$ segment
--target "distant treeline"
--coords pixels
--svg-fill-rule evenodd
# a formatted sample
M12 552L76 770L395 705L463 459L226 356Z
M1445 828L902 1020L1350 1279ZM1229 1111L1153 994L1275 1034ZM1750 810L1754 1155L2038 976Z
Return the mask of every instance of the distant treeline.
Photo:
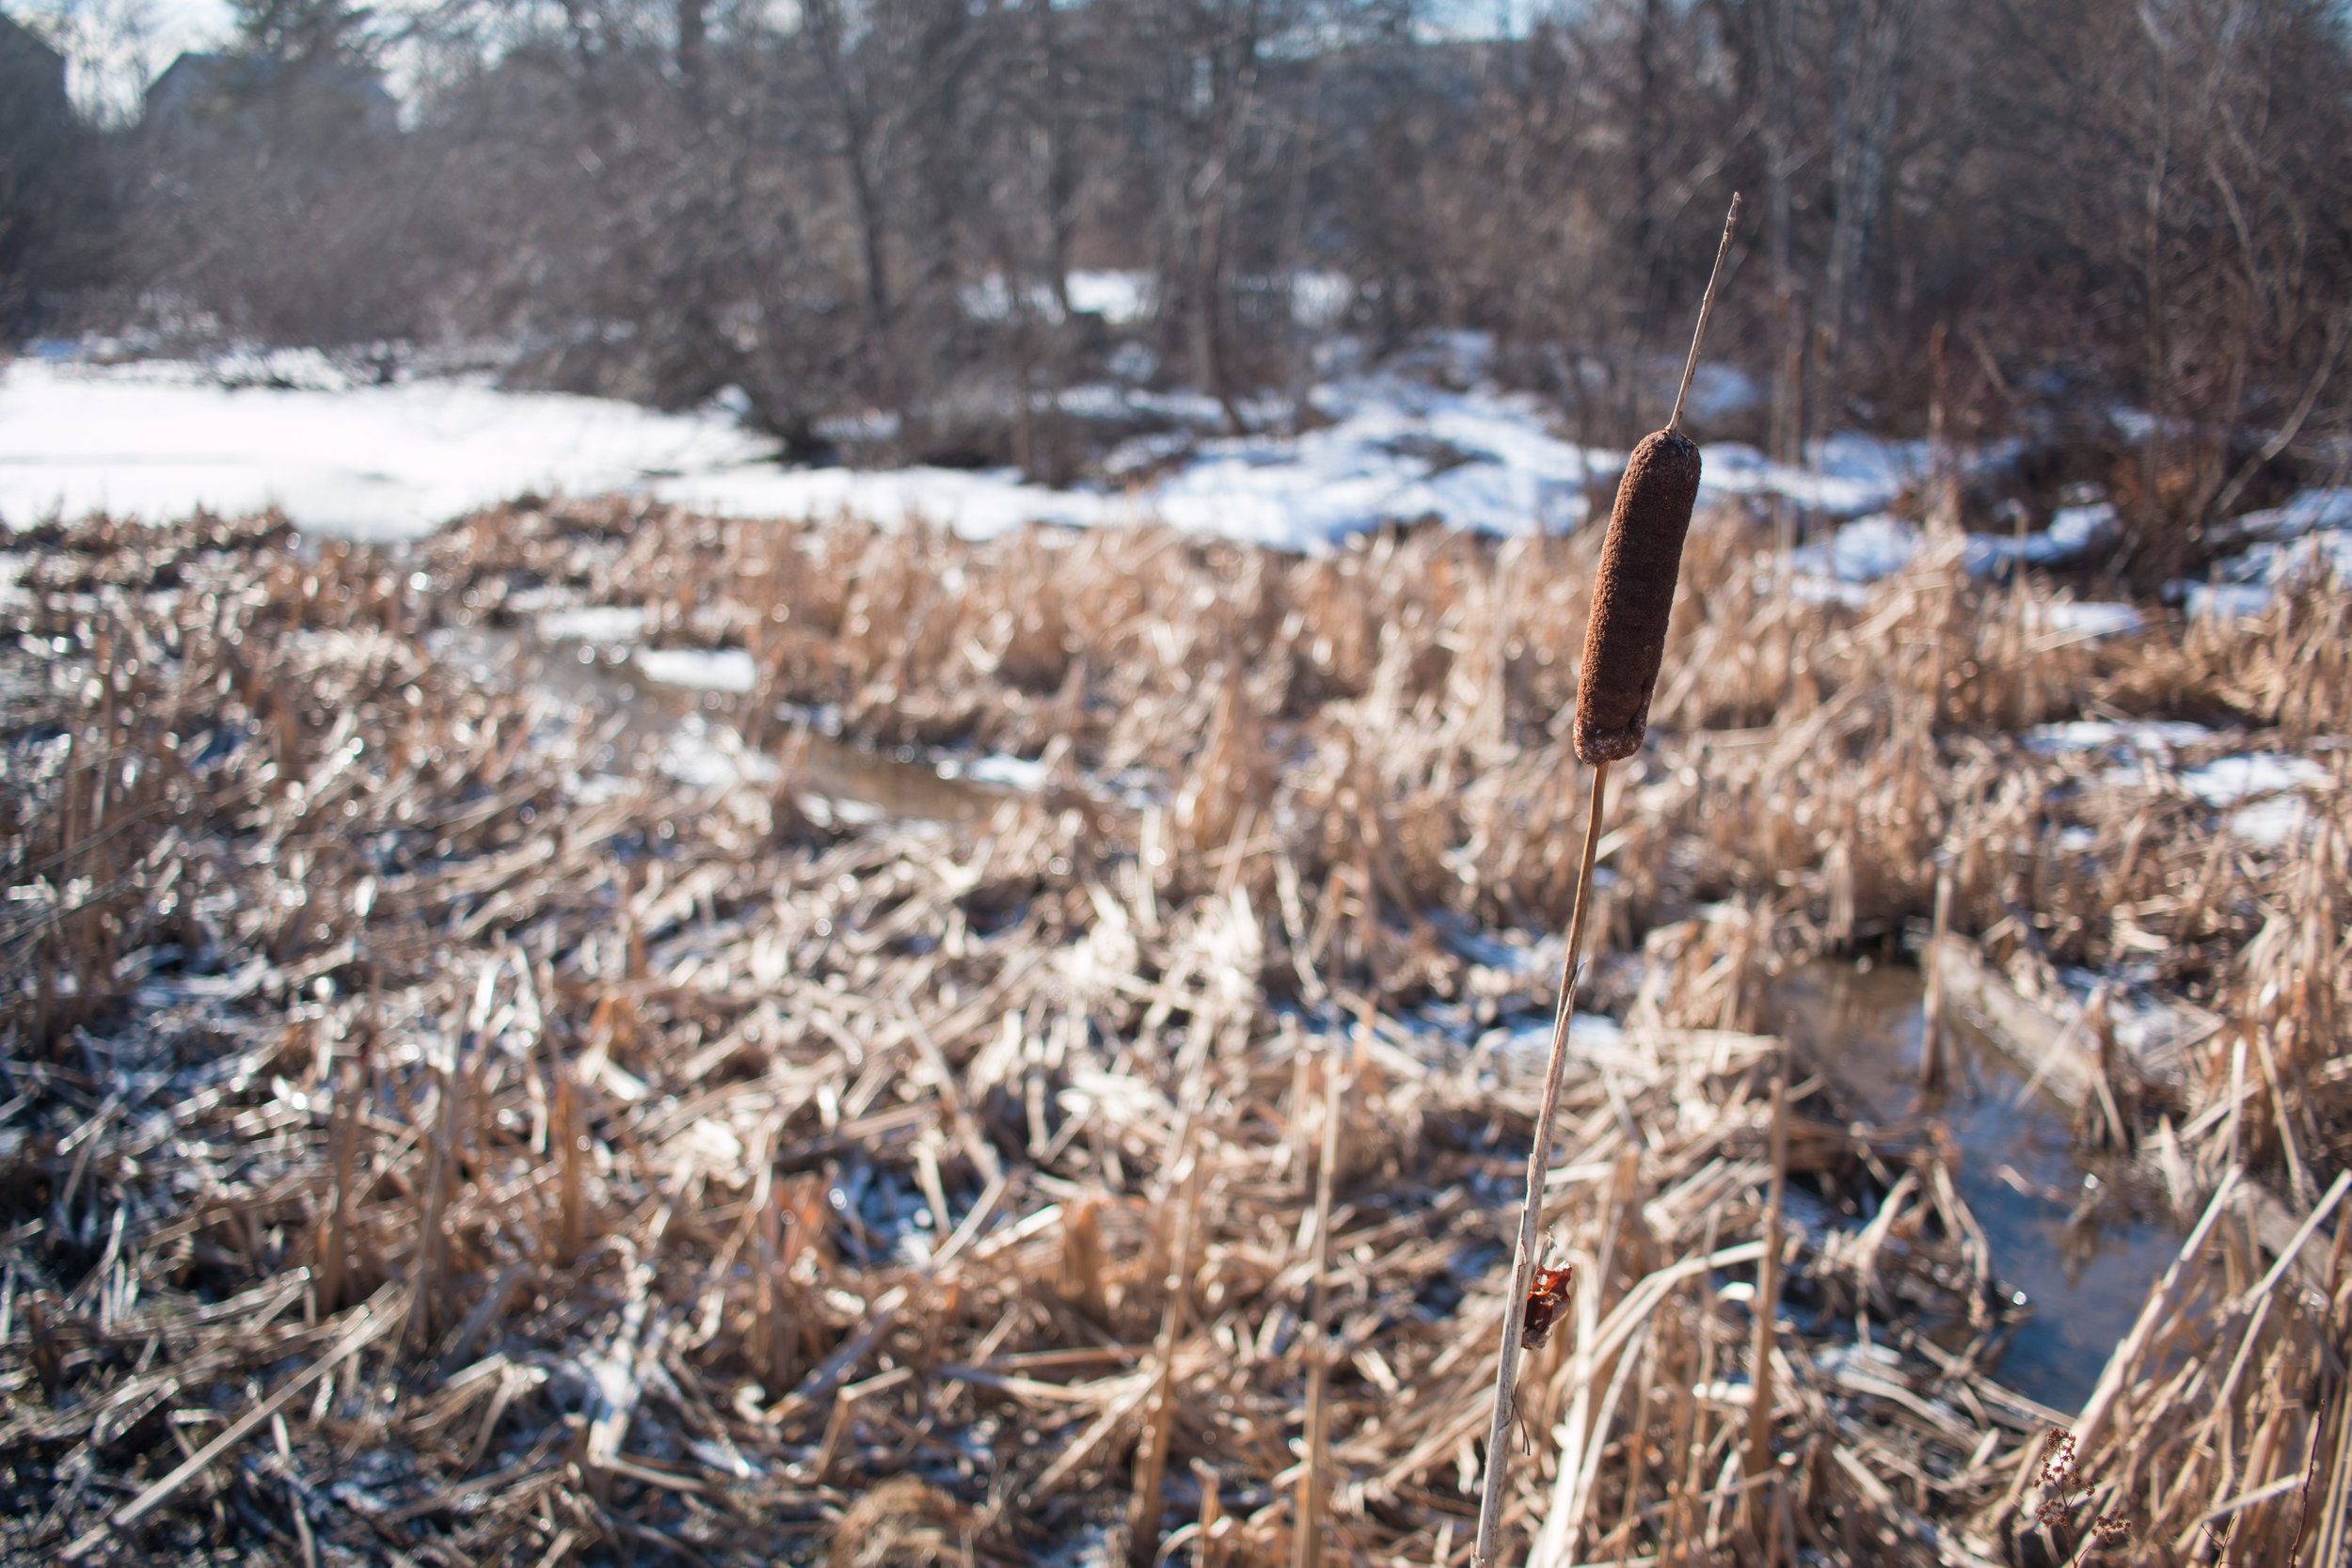
M814 450L829 419L889 409L907 454L1067 466L1056 388L1096 378L1122 333L1154 351L1124 357L1229 402L1304 386L1315 335L1290 307L1295 278L1338 272L1354 284L1349 325L1377 350L1432 327L1491 331L1505 375L1553 393L1593 439L1617 440L1659 419L1657 362L1678 357L1729 194L1747 192L1750 218L1715 341L1769 392L1746 433L1781 450L1847 421L1979 431L2037 406L2132 404L2211 450L2151 476L2143 505L2201 515L2243 464L2228 432L2342 430L2352 368L2331 376L2352 325L2352 63L2342 8L2317 0L1596 0L1557 8L1512 39L1441 40L1432 27L1478 20L1476 0L1434 15L1405 0L566 0L555 5L453 0L398 40L426 69L397 117L364 68L389 35L339 0L248 0L246 55L166 74L140 126L106 137L107 244L75 255L59 325L143 318L277 342L494 338L527 345L526 378L679 404L737 385L767 425ZM1150 320L1116 334L1067 297L1072 269L1136 268L1158 280Z

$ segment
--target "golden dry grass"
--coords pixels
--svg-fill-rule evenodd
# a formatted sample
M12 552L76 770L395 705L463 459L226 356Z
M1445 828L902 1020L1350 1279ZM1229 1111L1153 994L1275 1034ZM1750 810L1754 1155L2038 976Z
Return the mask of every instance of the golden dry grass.
M1190 1561L1285 1560L1312 1364L1323 1362L1327 1548L1382 1563L1459 1560L1468 1548L1512 1185L1534 1095L1509 1057L1436 1050L1411 1010L1433 997L1483 1019L1542 1007L1549 974L1477 958L1461 923L1549 931L1565 917L1579 825L1565 734L1591 545L1392 533L1310 561L1143 530L965 543L937 532L744 525L609 503L484 514L403 558L209 520L155 531L92 523L24 542L7 668L8 1081L0 1170L9 1551L175 1560L1025 1561L1091 1540L1126 1550L1131 1515ZM1801 956L1899 941L1949 868L1954 925L2044 995L2061 965L2137 966L2223 1021L2170 1078L2133 1085L2133 1132L2176 1153L2189 1219L2237 1165L2309 1214L2352 1150L2347 800L2342 595L2314 590L2255 621L2083 643L2052 629L2048 588L1984 590L1934 552L1855 610L1796 601L1741 529L1694 531L1649 752L1613 811L1601 918L1629 1029L1572 1070L1551 1235L1581 1291L1530 1370L1514 1525L1546 1560L2037 1561L2035 1481L2049 1416L1997 1384L1996 1273L1932 1137L1850 1127L1824 1086L1796 1103L1790 1170L1883 1205L1867 1231L1793 1232L1787 1285L1827 1309L1907 1303L1916 1323L1885 1366L1780 1331L1769 1421L1778 1478L1740 1490L1750 1316L1735 1290L1761 1252L1776 1044L1748 1033L1763 978ZM2286 1560L2296 1492L2200 1515L2313 1466L2308 1541L2345 1539L2344 1406L2348 1229L2339 1213L2289 1272L2218 1220L2115 1367L2105 1424L2081 1435L2097 1507L2138 1521L2116 1560ZM479 682L433 640L575 602L642 606L655 641L749 648L761 689L724 720L787 767L776 783L680 784L523 664ZM812 825L792 773L795 708L834 704L854 736L1050 755L1048 785L963 827ZM2024 746L2021 725L2102 714L2201 718L2234 729L2185 755L2291 751L2330 769L2287 844L2224 835L2172 766L2134 771ZM1327 1104L1338 1105L1329 1235L1312 1222ZM127 1524L107 1525L224 1433L230 1441ZM2057 1521L2062 1559L2093 1512Z

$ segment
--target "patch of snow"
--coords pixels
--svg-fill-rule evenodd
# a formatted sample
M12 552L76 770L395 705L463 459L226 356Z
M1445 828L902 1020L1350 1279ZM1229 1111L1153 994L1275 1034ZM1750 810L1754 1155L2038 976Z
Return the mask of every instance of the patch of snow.
M2146 623L2138 610L2129 604L2056 600L2042 606L2042 614L2053 630L2090 640L2140 630Z
M2111 503L2102 502L2058 510L2046 530L2017 534L1972 532L1966 538L1963 563L1973 576L1989 576L2007 571L2019 560L2034 565L2055 564L2077 559L2113 529L2114 509Z
M2026 732L2025 743L2028 749L2044 754L2060 754L2089 751L2146 752L2168 758L2173 753L2212 740L2215 732L2203 725L2185 721L2076 721L2041 724Z
M1479 1040L1479 1048L1516 1067L1525 1067L1530 1061L1540 1070L1548 1060L1554 1022L1551 1018L1532 1015L1524 1021L1487 1031ZM1623 1032L1616 1021L1605 1015L1580 1012L1573 1014L1569 1037L1570 1056L1613 1055L1623 1049Z
M2227 820L2228 831L2234 837L2274 848L2300 839L2314 816L2304 799L2292 795L2280 795L2233 812Z
M1096 269L1073 271L1065 277L1065 292L1071 310L1100 315L1107 325L1129 327L1149 319L1157 309L1157 278L1144 271ZM1002 274L990 274L957 287L957 298L966 316L993 324L1009 320L1015 314L1016 295ZM1036 281L1021 292L1017 302L1023 314L1052 323L1064 320L1062 300L1047 282Z
M1145 270L1075 270L1067 275L1066 285L1071 306L1075 310L1099 314L1109 326L1127 327L1149 319L1157 310L1158 280Z
M1327 331L1343 321L1355 300L1354 283L1346 275L1335 271L1304 269L1293 273L1290 282L1292 319L1297 325L1313 332Z
M1116 478L1159 466L1189 452L1196 438L1190 431L1173 431L1133 437L1119 444L1104 459L1102 468L1106 475Z
M739 649L637 649L629 657L648 679L658 683L730 693L747 693L756 685L756 667L749 651Z
M2182 597L2187 613L2192 619L2208 617L2217 621L2230 621L2258 614L2268 606L2274 593L2269 587L2258 584L2218 583L2211 584L2181 579L2168 586Z
M666 737L657 759L657 767L670 778L692 787L716 788L742 783L770 784L779 776L780 769L773 759L746 748L733 728L707 725L699 715L690 715Z
M1847 433L1816 443L1805 465L1776 464L1755 447L1732 441L1703 446L1702 490L1739 496L1782 496L1811 510L1835 516L1852 517L1887 507L1912 480L1926 472L1926 443L1886 440Z
M2215 806L2232 805L2254 797L2274 794L2328 780L2327 768L2308 758L2273 753L2246 753L2218 759L2180 775L2184 786L2201 800Z
M2280 507L2242 515L2233 520L2237 527L2257 537L2273 541L2299 536L2321 529L2352 528L2352 487L2325 487L2299 492Z
M2111 502L2100 501L2092 503L2061 508L2055 513L2045 531L2054 547L2077 554L2089 548L2114 531L2115 509Z
M1861 609L1867 605L1871 595L1867 584L1842 581L1833 578L1801 575L1789 578L1789 592L1801 602L1810 604L1838 604L1851 609Z
M1025 792L1034 792L1043 787L1049 775L1049 768L1041 759L1025 759L1006 753L992 753L970 759L946 758L934 765L939 777L949 780L961 779L976 783L999 785Z
M1912 562L1924 537L1917 525L1881 512L1841 526L1825 541L1800 547L1791 553L1791 567L1805 574L1826 574L1843 584L1867 584L1893 576Z
M19 530L53 514L71 517L95 512L156 520L183 516L199 506L234 516L277 506L301 527L359 538L408 538L526 491L592 494L641 491L650 475L741 464L766 455L772 444L716 414L664 414L612 400L501 392L477 381L443 381L326 388L222 388L204 367L174 362L103 367L20 361L0 369L0 518Z
M2352 517L2352 501L2336 502L2333 497L2352 497L2352 490L2305 492L2322 499L2299 510L2292 503L2276 514L2294 517L2277 531L2279 536L2258 542L2243 552L2214 563L2209 584L2183 578L2168 585L2168 594L2181 597L2192 617L2206 614L2224 620L2258 613L2271 603L2280 590L2303 587L2330 573L2339 583L2352 583L2352 526L2319 526L2340 517Z
M1118 499L1084 491L1057 490L1024 483L1016 470L963 470L922 467L870 471L843 468L787 468L765 465L719 469L665 481L657 489L663 499L736 517L817 517L850 513L886 528L900 528L915 517L951 528L968 538L989 537L1034 521L1082 528L1138 518L1135 508Z
M1014 313L1014 294L1002 274L990 274L980 279L957 286L957 299L966 315L977 321L999 323L1009 320ZM1062 320L1061 305L1048 283L1032 283L1021 293L1021 303L1026 315L1051 322Z
M1258 399L1236 410L1248 434L1232 434L1226 405L1199 392L1104 384L1062 392L1061 406L1087 416L1150 419L1187 428L1137 439L1112 453L1109 479L1168 469L1126 495L1102 484L1058 489L1028 483L1014 470L805 468L774 465L769 441L743 429L726 398L691 414L664 414L609 400L499 392L482 381L427 381L325 389L331 363L267 367L278 379L317 379L319 389L226 389L209 367L158 363L109 366L23 361L0 372L0 515L20 527L52 512L178 516L200 505L235 515L276 504L305 530L378 538L412 535L524 491L640 494L739 517L803 518L850 512L890 528L918 516L978 538L1034 522L1077 528L1151 521L1303 551L1388 522L1421 521L1501 535L1571 528L1585 520L1588 491L1622 468L1622 451L1587 450L1555 434L1549 402L1484 381L1494 348L1480 333L1433 335L1379 371L1332 376L1309 394L1326 425L1293 436L1274 434L1294 413L1286 399ZM1864 521L1834 541L1822 575L1848 581L1894 567L1908 525L1874 516L1926 468L1926 444L1842 435L1814 445L1803 465L1773 465L1753 448L1719 442L1705 449L1704 487L1711 497L1785 495L1820 513ZM1073 300L1113 318L1150 309L1145 274L1073 274ZM837 439L872 439L897 428L889 410L866 410L826 421ZM1292 286L1336 296L1344 279L1303 275ZM1728 400L1742 392L1728 371L1706 382ZM975 305L993 309L984 279Z
M647 617L643 607L611 606L583 606L546 612L537 619L538 637L548 641L573 641L612 643L632 642L642 637Z

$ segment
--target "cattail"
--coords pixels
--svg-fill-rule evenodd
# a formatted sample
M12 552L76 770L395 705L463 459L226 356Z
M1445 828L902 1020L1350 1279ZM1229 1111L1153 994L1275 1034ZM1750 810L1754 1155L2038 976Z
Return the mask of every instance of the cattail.
M1597 766L1633 755L1645 738L1648 712L1662 657L1682 552L1701 479L1700 449L1680 430L1680 420L1740 207L1735 194L1673 409L1665 427L1645 437L1634 449L1620 483L1604 541L1581 661L1573 737L1578 758Z
M1698 445L1672 426L1645 436L1634 450L1617 491L1603 547L1582 657L1573 735L1580 759L1595 764L1629 757L1640 748L1662 657L1683 547L1702 475Z
M1588 625L1573 734L1577 755L1595 769L1545 1078L1526 1173L1527 1182L1501 1336L1473 1568L1495 1568L1507 1492L1512 1418L1520 1351L1541 1345L1565 1295L1565 1282L1548 1270L1538 1290L1537 1257L1554 1122L1565 1067L1593 870L1597 851L1610 763L1631 755L1641 744L1662 653L1684 543L1702 471L1698 450L1678 426L1740 205L1735 194L1705 296L1674 409L1665 428L1645 438L1634 451L1619 487L1607 534Z

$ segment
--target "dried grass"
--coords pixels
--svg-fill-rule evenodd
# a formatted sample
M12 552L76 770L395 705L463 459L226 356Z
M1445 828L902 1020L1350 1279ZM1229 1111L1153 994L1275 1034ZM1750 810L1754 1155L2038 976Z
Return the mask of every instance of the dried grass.
M1557 928L1575 871L1566 728L1590 543L1390 533L1315 561L1141 531L963 543L935 532L741 525L610 504L485 514L403 558L206 519L155 532L94 523L25 540L5 678L9 1010L0 1130L0 1353L9 1553L195 1561L1027 1561L1089 1539L1233 1564L1287 1560L1311 1371L1324 1367L1326 1553L1416 1564L1468 1555L1512 1172L1533 1124L1534 1085L1490 1054L1434 1054L1406 1012L1434 995L1486 1016L1542 1007L1549 975L1473 957L1462 922ZM1886 1364L1775 1329L1765 1470L1751 1472L1747 1306L1774 1179L1768 1101L1778 1047L1742 1029L1763 976L1800 955L1899 938L1948 869L1951 916L2029 990L2061 965L2149 960L2226 1021L2132 1112L2174 1117L2192 1203L2237 1159L2308 1215L2352 1152L2344 763L2297 846L2225 841L2177 782L2028 752L2015 725L2090 713L2234 715L2280 748L2344 722L2338 611L2315 590L2241 627L2177 626L2090 646L2049 630L2046 590L1982 592L1934 553L1855 611L1794 603L1737 527L1695 531L1647 768L1622 793L1595 931L1613 945L1627 1041L1572 1067L1549 1240L1578 1292L1528 1370L1512 1525L1541 1561L2036 1561L2030 1500L2051 1416L1994 1382L1994 1270L1933 1141L1851 1127L1818 1085L1789 1102L1788 1179L1884 1199L1867 1232L1790 1230L1780 1292L1896 1325ZM2134 1521L2122 1561L2194 1556L2208 1526L2242 1561L2283 1561L2308 1474L2306 1544L2345 1542L2345 1221L2303 1245L2322 1285L2293 1288L2242 1226L2216 1221L2110 1370L2106 1413L2077 1433L2095 1507ZM676 784L531 674L478 682L428 641L574 601L643 606L663 641L751 647L761 673L751 742L790 759L792 703L883 744L955 742L1057 757L1049 786L966 827L814 827L792 785ZM1342 1117L1329 1231L1305 1222L1331 1116ZM1334 1111L1325 1047L1361 1026Z

